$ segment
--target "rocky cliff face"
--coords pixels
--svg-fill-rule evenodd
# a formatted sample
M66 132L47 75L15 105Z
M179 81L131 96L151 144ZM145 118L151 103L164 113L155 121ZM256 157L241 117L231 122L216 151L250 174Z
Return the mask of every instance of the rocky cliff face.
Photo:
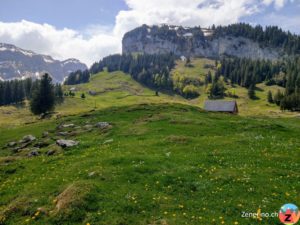
M71 72L78 70L83 70L87 69L87 66L76 59L70 59L63 61L56 60L49 56L37 54L31 51L25 50L12 45L0 43L0 80L23 79L29 77L38 77L46 72L50 74L55 82L62 82L67 75Z
M145 25L125 34L122 44L123 44L123 53L127 54L131 53L140 52L150 54L174 53L175 55L182 56L192 56L214 58L219 58L224 55L257 59L268 59L273 60L279 58L281 53L278 49L264 48L260 47L259 44L243 37L232 37L226 36L217 38L213 36L213 31L206 29L202 29L198 27L194 28L187 28L172 26L150 26Z

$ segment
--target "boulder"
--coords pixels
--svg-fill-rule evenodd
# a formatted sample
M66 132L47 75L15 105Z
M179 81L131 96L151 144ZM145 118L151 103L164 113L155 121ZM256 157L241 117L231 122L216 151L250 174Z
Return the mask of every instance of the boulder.
M86 125L84 125L83 128L86 129L92 129L94 127L92 125L88 124Z
M38 143L34 144L34 147L41 148L42 148L46 147L50 145L50 143L46 141L42 141L40 142L36 142Z
M9 142L7 145L7 147L14 147L18 144L15 142Z
M39 152L36 150L32 151L27 155L30 157L32 157L39 156Z
M66 132L59 132L58 135L61 136L66 136L70 133Z
M46 155L49 156L53 155L57 152L54 150L50 150L48 151L47 151Z
M76 126L73 124L65 124L60 127L65 128L72 128Z
M108 144L113 142L114 140L113 139L109 139L109 140L104 141L103 144Z
M36 139L37 138L32 135L27 135L25 136L24 136L22 140L20 140L21 143L25 143L32 142L36 140Z
M42 133L42 137L45 138L49 136L49 132L46 131Z
M110 126L111 125L107 122L99 122L95 124L96 127L102 129L104 129Z
M79 142L71 140L66 140L60 139L62 140L57 140L56 143L57 145L62 147L63 148L71 147L75 146L79 144Z

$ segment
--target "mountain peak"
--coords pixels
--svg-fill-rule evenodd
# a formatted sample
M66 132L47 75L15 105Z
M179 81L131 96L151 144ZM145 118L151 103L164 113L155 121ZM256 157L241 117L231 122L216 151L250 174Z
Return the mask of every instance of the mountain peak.
M46 72L51 75L55 82L62 82L66 76L68 76L70 72L87 69L87 66L79 61L80 60L74 58L61 61L52 58L51 56L47 55L38 54L32 51L23 49L11 44L0 43L0 80L23 79L29 77L37 77L37 74L41 74Z

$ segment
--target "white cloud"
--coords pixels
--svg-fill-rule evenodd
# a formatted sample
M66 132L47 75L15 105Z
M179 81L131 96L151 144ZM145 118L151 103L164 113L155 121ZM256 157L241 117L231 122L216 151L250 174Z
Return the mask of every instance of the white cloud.
M289 1L287 0L263 0L264 4L269 5L273 4L274 3L276 9L279 9L283 7L286 3L287 2ZM293 2L293 0L290 1Z
M58 59L73 58L77 58L89 65L92 63L109 54L121 52L121 40L124 33L134 28L143 24L147 24L151 25L164 23L177 25L190 26L199 26L206 27L215 24L220 24L224 25L240 21L243 17L263 11L267 6L274 4L276 9L283 7L287 2L292 0L125 0L130 10L120 11L117 16L114 27L106 27L94 25L90 26L84 31L76 31L69 29L59 29L47 24L40 24L24 21L13 23L4 23L0 22L0 42L12 43L22 48L32 50L38 53L48 54Z
M120 52L121 47L120 44L120 37L100 27L89 27L86 31L86 37L78 32L70 29L63 29L59 30L52 26L47 24L39 24L23 20L21 22L11 23L6 23L0 22L0 42L16 44L19 47L26 49L32 50L38 53L47 54L59 59L73 58L77 58L89 65L94 62L97 61L104 56L113 53Z

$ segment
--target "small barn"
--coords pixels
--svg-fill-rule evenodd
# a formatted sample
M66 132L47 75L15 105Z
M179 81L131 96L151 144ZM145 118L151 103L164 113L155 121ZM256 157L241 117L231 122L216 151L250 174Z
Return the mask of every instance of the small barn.
M205 101L204 109L207 111L214 112L224 112L228 113L237 114L238 113L238 109L237 102L235 101L230 101L212 100L209 100Z

